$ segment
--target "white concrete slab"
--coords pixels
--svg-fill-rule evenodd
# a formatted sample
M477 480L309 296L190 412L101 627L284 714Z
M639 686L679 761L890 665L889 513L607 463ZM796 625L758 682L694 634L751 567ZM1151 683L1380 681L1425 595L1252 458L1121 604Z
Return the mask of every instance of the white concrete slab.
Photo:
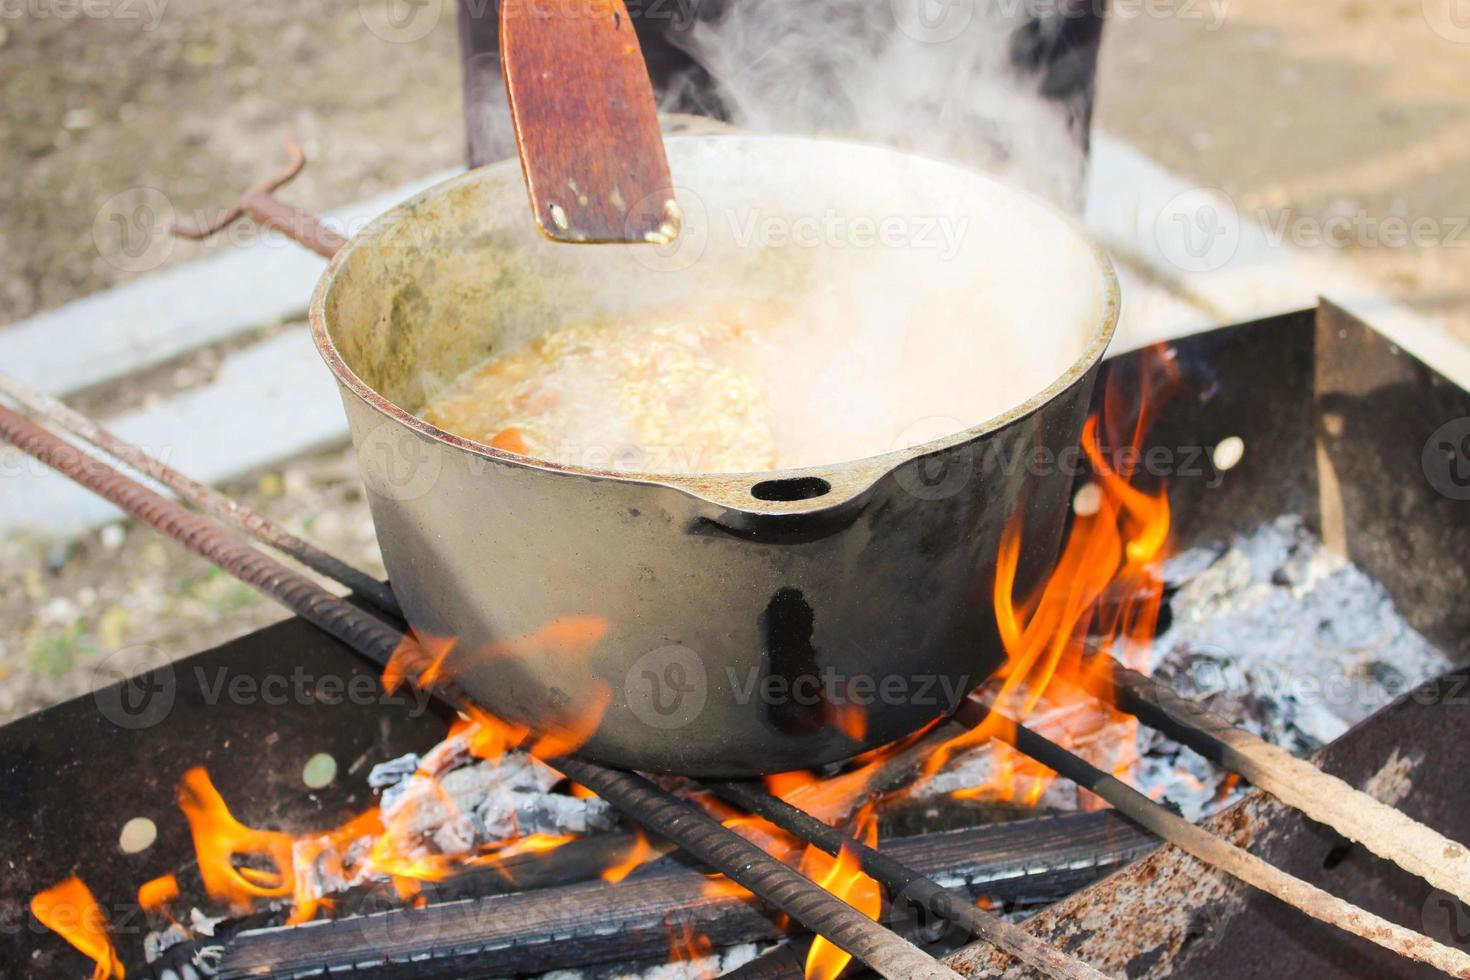
M344 441L347 428L336 386L304 329L298 327L225 359L212 384L107 422L111 429L186 473L207 483L218 483L296 455ZM22 529L58 538L74 535L119 518L117 509L9 446L0 447L0 531Z
M65 305L0 330L0 368L40 391L59 396L140 370L186 352L304 312L325 260L276 235L235 247L223 246L219 255L169 268L159 273ZM449 176L440 173L326 215L338 228L354 229L411 195ZM180 242L178 248L198 247Z
M1470 388L1470 350L1434 323L1350 272L1329 248L1306 252L1236 209L1227 196L1172 173L1118 139L1099 132L1094 143L1086 222L1106 247L1143 268L1156 280L1169 284L1169 291L1204 314L1204 322L1192 323L1176 309L1126 317L1114 349L1120 350L1213 326L1248 321L1288 310L1312 307L1324 296L1356 315L1461 386Z

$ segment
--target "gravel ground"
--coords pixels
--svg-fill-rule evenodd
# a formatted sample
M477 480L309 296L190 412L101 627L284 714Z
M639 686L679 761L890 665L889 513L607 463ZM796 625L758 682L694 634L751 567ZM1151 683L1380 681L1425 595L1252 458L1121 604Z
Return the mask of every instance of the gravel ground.
M287 195L309 209L328 209L461 162L457 57L450 3L430 0L428 20L415 19L409 42L384 27L380 0L328 0L306 5L277 0L100 1L85 8L113 15L92 17L59 0L4 4L0 25L0 67L6 84L0 125L0 325L204 253L207 247L182 243L134 261L120 248L147 223L208 215L278 163L278 140L289 133L303 139L314 162ZM1228 192L1242 213L1267 220L1364 216L1370 229L1389 217L1430 218L1441 240L1424 248L1368 245L1361 234L1339 252L1363 278L1445 323L1456 335L1470 340L1470 230L1456 234L1456 219L1470 210L1470 89L1464 83L1470 36L1445 18L1453 0L1317 0L1313 4L1256 0L1117 3L1100 70L1099 122L1179 173ZM149 654L184 655L279 618L277 609L146 530L119 526L65 545L14 538L0 544L0 722L81 692ZM350 456L341 451L288 464L233 492L330 549L379 572L379 560ZM86 411L105 416L157 389L198 383L218 353L206 353L80 400Z
M158 663L158 657L176 658L189 655L285 617L278 606L147 528L128 523L114 524L66 544L10 536L0 547L0 703L0 724ZM352 452L345 450L292 463L227 491L255 509L372 574L385 576Z
M154 22L144 0L88 0L87 7L116 16L85 16L73 0L8 0L0 9L0 64L5 86L0 122L0 324L202 254L210 246L176 243L159 233L176 215L190 221L213 214L281 163L279 144L285 134L302 139L312 163L287 193L290 200L315 211L345 204L463 162L457 51L451 4L438 0L430 10L443 8L427 35L408 44L385 39L367 24L383 0L319 0L306 4L277 0L148 0L162 11ZM142 240L155 245L135 252L128 245Z

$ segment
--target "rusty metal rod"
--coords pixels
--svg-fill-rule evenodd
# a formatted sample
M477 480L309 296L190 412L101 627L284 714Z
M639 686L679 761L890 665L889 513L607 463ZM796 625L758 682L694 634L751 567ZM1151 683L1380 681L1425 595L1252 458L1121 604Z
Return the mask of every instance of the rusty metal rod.
M704 784L720 798L779 827L835 856L843 847L856 857L863 870L883 885L896 905L901 902L960 926L976 938L984 940L1030 966L1046 977L1070 980L1105 980L1103 974L1084 962L1045 943L1015 925L978 908L968 897L951 891L900 862L822 822L751 782L717 781Z
M1201 754L1318 822L1470 905L1470 850L1342 780L1240 728L1196 702L1184 698L1165 685L1128 668L1104 653L1112 664L1111 672L1082 670L1088 692Z
M828 939L886 978L960 980L960 975L695 808L636 775L610 770L589 762L566 758L550 762L572 779L597 793L647 830L667 840L754 892L758 898ZM409 636L339 598L210 522L87 454L9 408L0 405L0 437L176 541L239 580L253 586L383 667L397 651L407 674L423 674L432 664L432 658ZM448 681L435 682L431 691L457 710L473 706L473 702Z
M1212 834L1158 804L1120 780L1020 724L996 725L996 736L1024 754L1100 797L1129 819L1201 861L1280 900L1315 919L1459 978L1470 978L1470 955L1379 917L1279 869L1259 857Z
M217 233L247 214L263 228L275 230L321 256L330 260L346 243L346 239L330 228L318 217L275 197L274 192L293 180L304 168L306 161L304 152L299 142L288 136L281 141L289 160L282 170L254 185L212 221L202 226L175 224L170 230L175 236L192 240L203 240Z
M278 524L217 490L189 477L56 399L36 391L0 372L0 392L31 414L69 432L104 451L172 490L193 506L230 522L259 540L289 555L306 566L350 589L381 610L401 619L401 610L391 590L372 576L336 558L297 536Z
M757 896L846 951L885 978L958 978L959 974L939 964L933 957L826 891L692 805L677 798L637 774L610 770L581 760L564 758L547 762L642 824L648 831L675 842L683 850L719 870Z

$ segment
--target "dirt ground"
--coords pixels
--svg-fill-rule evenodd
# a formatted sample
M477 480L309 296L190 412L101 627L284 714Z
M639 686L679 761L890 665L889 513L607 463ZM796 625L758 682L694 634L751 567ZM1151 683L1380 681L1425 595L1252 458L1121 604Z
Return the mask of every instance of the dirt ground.
M1213 22L1204 3L1172 5L1191 16L1121 18L1110 24L1100 71L1099 123L1177 173L1228 192L1242 215L1258 218L1269 227L1302 227L1287 239L1300 248L1333 248L1368 282L1442 323L1457 337L1470 342L1470 16L1452 0L1221 0L1229 13ZM1316 229L1344 229L1340 244L1319 244ZM1408 242L1400 233L1405 222L1412 229Z
M412 39L382 20L379 0L325 0L307 5L278 0L98 0L87 9L65 0L0 0L0 325L148 272L99 248L124 202L153 187L179 216L208 215L278 163L281 135L302 138L314 162L288 195L310 209L328 209L460 162L462 141L453 18L447 0L432 19L412 24ZM1099 122L1178 173L1229 193L1243 214L1306 229L1331 218L1354 230L1345 242L1324 246L1294 231L1298 247L1332 247L1365 279L1470 339L1470 74L1470 23L1451 20L1452 0L1116 0L1099 79ZM81 692L153 657L183 655L280 617L274 607L143 529L117 526L66 544L12 537L0 544L0 722ZM329 549L382 573L350 455L338 452L281 467L231 491ZM1403 219L1429 231L1409 247L1388 243L1388 219ZM136 395L125 388L87 396L86 410L106 414L112 400ZM197 258L199 246L178 245L163 264Z

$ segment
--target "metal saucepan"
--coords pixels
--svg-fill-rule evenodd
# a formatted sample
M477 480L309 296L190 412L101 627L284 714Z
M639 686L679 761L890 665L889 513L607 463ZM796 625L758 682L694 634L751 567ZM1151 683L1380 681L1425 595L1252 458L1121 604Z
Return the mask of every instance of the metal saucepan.
M339 383L387 567L402 606L418 633L444 638L444 670L499 717L589 736L580 752L607 765L699 776L746 776L830 763L918 730L992 672L1002 656L991 597L998 544L1008 521L1021 522L1023 549L1016 587L1026 589L1052 567L1064 523L1071 478L1051 460L1075 451L1096 371L1117 320L1117 281L1100 249L1050 207L966 170L887 149L815 139L735 135L671 138L668 147L686 227L673 248L554 245L536 236L515 160L465 173L394 208L339 250L316 290L309 315L316 344ZM454 436L415 417L429 396L472 366L571 320L711 297L804 296L836 288L860 307L908 310L893 329L922 330L940 318L966 326L943 346L982 383L990 356L1033 380L1025 403L978 424L915 419L915 433L884 454L791 471L667 476L535 461Z

